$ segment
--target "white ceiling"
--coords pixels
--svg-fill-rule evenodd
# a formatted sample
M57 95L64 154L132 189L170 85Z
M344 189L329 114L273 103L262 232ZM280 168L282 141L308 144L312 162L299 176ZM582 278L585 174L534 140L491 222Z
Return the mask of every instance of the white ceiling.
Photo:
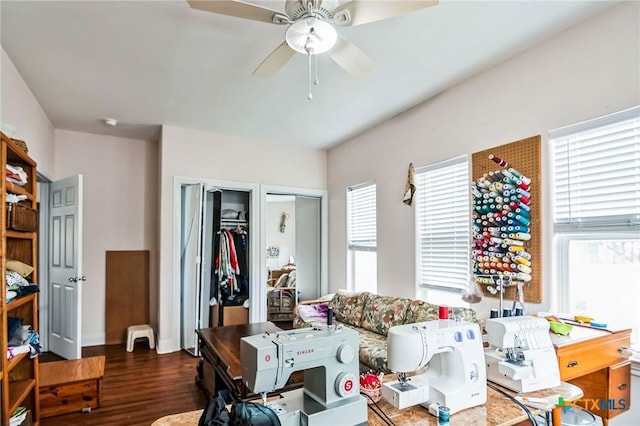
M320 148L333 146L554 35L616 4L612 1L464 1L441 0L439 5L391 19L354 27L338 28L339 34L359 47L377 63L373 71L360 78L351 77L324 55L317 60L320 85L314 88L314 100L307 100L307 63L305 55L297 55L273 78L252 77L252 72L283 39L286 27L203 12L190 8L186 1L0 1L1 44L51 120L55 128L144 139L157 139L162 124L207 131L251 140L297 144ZM260 2L268 7L284 11L284 0ZM115 129L104 125L101 119L114 116L120 123Z

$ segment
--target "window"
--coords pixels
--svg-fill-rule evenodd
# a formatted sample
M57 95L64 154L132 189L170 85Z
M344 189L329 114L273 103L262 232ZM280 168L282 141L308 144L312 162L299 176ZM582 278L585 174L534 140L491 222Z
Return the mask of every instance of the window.
M637 344L640 330L640 312L637 308L640 291L640 107L624 111L550 132L550 146L553 163L554 183L553 187L555 248L559 262L557 274L559 284L562 311L594 317L598 322L631 327L634 331L632 337Z
M376 233L376 183L370 183L348 188L347 195L347 223L348 245L348 281L349 289L355 291L369 291L375 293L377 289L377 259L376 250L377 246Z
M416 206L418 297L427 300L438 303L462 306L459 293L468 288L470 271L469 259L470 253L470 187L469 164L467 155L444 162L416 169Z

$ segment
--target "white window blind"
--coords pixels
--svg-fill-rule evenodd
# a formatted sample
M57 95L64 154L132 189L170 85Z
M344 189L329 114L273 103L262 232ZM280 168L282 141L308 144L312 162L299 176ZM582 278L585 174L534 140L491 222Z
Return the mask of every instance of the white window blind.
M560 232L585 228L592 229L600 227L640 227L640 106L631 109L550 132L550 141L554 164L554 210L555 230Z
M360 186L348 188L347 195L348 219L347 227L348 237L348 244L349 250L370 251L375 251L377 245L376 222L376 184L365 184Z
M444 162L416 169L416 204L418 273L419 285L423 287L434 288L452 291L462 291L468 287L469 277L470 231L470 187L469 166L467 157L463 156Z

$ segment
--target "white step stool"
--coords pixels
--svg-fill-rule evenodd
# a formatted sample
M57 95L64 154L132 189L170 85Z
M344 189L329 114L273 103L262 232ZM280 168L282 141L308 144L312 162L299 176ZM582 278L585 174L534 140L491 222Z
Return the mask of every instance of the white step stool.
M154 332L150 325L145 324L143 325L139 325L129 326L127 329L127 344L126 351L131 353L134 349L134 343L137 338L147 338L149 345L150 349L154 349L155 345Z

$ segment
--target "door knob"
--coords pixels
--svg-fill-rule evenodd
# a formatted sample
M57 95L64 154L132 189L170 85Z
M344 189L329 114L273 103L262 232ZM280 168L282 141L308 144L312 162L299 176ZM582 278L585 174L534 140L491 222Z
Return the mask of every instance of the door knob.
M86 281L86 276L74 276L76 277L71 277L69 278L69 282L76 282L76 283L80 281Z

